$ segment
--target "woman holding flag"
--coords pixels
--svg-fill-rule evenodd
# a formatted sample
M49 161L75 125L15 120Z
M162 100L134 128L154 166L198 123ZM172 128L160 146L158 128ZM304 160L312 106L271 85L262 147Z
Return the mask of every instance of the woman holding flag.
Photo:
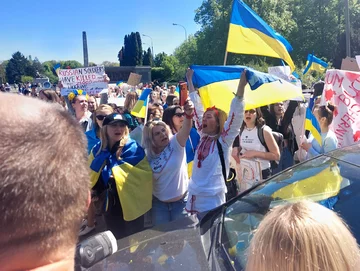
M89 161L91 172L91 186L96 195L93 199L94 205L103 212L107 228L119 239L142 230L144 226L144 220L143 215L151 209L152 191L152 173L144 151L134 140L130 139L129 134L128 122L124 116L117 113L114 113L105 117L101 130L100 137L101 142L93 148L89 157Z
M227 191L222 168L220 153L223 153L227 175L229 171L230 157L233 142L240 131L241 124L243 123L244 107L243 96L247 82L246 75L246 71L242 72L236 95L231 102L230 111L228 117L225 112L215 107L208 108L205 113L199 96L194 87L192 79L194 71L189 69L186 75L191 99L194 103L195 107L195 122L198 130L201 136L200 142L195 154L193 170L189 185L189 199L186 206L186 210L191 213L198 213L210 210L223 204L226 200L225 195Z

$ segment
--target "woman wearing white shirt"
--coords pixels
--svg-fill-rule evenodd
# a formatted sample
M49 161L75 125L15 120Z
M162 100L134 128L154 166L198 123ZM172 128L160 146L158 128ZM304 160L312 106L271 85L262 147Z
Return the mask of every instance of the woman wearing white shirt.
M241 159L247 159L257 161L260 163L260 167L262 174L262 179L267 179L271 174L271 166L270 161L279 161L280 157L280 154L278 146L275 140L270 127L266 126L260 109L256 107L256 109L245 110L244 119L241 129L240 139L239 140L240 146L234 146L233 151L233 156L237 163L241 163ZM258 134L259 133L258 129L263 129L263 132L265 143L269 150L261 143ZM241 190L245 190L251 188L254 183L241 183Z
M229 172L230 157L233 141L240 131L240 127L243 120L244 107L243 98L246 82L246 72L243 72L239 83L236 96L231 102L230 111L228 117L225 112L215 107L209 108L205 112L199 96L195 90L192 80L193 75L193 71L189 69L186 75L191 99L194 103L195 107L195 121L198 131L200 132L201 138L195 154L193 170L189 185L189 199L186 206L186 210L191 213L198 213L210 210L223 204L226 200L225 195L227 191L226 185L224 180L217 142L217 139L222 146L227 176Z
M192 126L192 122L194 107L192 102L188 101L184 107L185 117L183 124L178 133L171 137L171 133L169 128L163 121L157 120L150 121L144 126L143 135L143 144L151 167L153 172L153 192L152 215L153 225L161 224L176 220L187 216L185 209L187 199L188 183L188 178L185 146L189 136Z

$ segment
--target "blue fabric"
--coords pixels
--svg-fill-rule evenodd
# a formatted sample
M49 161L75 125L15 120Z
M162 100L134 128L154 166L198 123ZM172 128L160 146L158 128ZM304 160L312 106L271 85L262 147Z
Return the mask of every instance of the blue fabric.
M326 153L334 150L337 149L337 145L338 141L337 140L336 135L331 132L327 132L329 133L321 133L321 140L322 144L320 147L320 144L316 141L318 140L312 140L311 145L312 143L312 145L308 152L308 158L314 157L318 155Z
M239 79L242 72L245 68L247 70L246 77L252 91L264 84L277 81L282 81L278 77L265 73L257 71L245 66L204 66L192 65L190 68L196 71L193 76L193 82L196 87L200 88L207 85L217 82L231 80Z
M294 160L292 155L289 149L290 148L285 147L282 152L281 155L279 163L277 168L273 169L273 174L279 173L280 172L294 165Z
M88 153L89 155L91 151L94 146L100 142L100 140L96 135L95 128L94 128L90 130L85 133L85 134L87 138L88 146Z
M334 196L334 197L329 198L325 200L319 201L318 203L331 210L333 210L333 208L337 202L338 200L338 196Z
M178 201L169 203L163 202L159 200L155 197L153 197L152 208L152 222L154 226L156 225L163 224L180 219L187 217L188 215L187 211L185 209L187 201L187 195L186 197Z
M200 140L200 136L196 129L194 128L192 128L190 132L190 138L187 140L186 145L186 155L187 163L188 163L194 160L195 151ZM191 138L191 143L190 141Z

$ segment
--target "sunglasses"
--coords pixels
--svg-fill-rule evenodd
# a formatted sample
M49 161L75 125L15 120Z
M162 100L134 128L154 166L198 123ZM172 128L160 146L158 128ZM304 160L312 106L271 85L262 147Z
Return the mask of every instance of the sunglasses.
M184 116L186 114L183 112L181 113L176 113L173 115L180 118Z
M244 111L245 115L247 113L253 114L256 113L256 110L252 109L248 110L246 110Z
M96 118L100 121L105 120L103 119L107 116L105 115L96 115Z

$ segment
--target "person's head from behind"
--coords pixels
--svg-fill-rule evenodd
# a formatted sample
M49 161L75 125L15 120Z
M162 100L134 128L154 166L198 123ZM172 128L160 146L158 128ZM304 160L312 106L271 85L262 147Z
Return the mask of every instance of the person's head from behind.
M166 103L169 107L170 106L174 105L174 99L178 98L177 97L176 95L172 94L168 94L167 98L166 99Z
M165 109L162 119L170 128L170 129L172 132L174 134L178 132L182 126L184 119L184 111L181 106L177 105L172 105L174 106L169 106L169 107Z
M146 151L146 154L151 158L155 157L158 154L169 144L170 135L171 133L169 127L164 122L159 119L155 120L153 120L146 123L143 130L142 144Z
M215 136L216 138L220 137L220 136L222 132L227 118L227 114L222 110L217 108L214 106L215 107L208 108L205 112L203 116L202 127L202 131L203 133L211 136Z
M86 139L81 129L72 116L60 108L48 103L18 95L4 94L0 98L0 112L8 117L0 119L1 132L0 149L1 164L0 171L0 209L2 216L0 220L0 265L2 270L27 270L66 260L70 266L74 264L73 259L81 220L86 211L89 197L89 174L87 164Z
M161 119L162 117L162 113L159 107L149 107L148 110L148 117L147 121L150 121L156 119Z
M273 209L263 220L260 224L251 242L248 253L247 271L263 271L267 270L290 271L336 270L339 271L353 271L358 270L360 262L360 252L356 240L340 217L332 211L316 203L305 201L280 206Z
M76 90L68 94L68 98L71 103L77 117L85 114L88 110L88 98L89 98L86 92L82 90Z
M334 110L335 112L336 107L333 105L329 103L325 104L327 105L320 106L316 106L316 109L313 110L316 112L315 115L321 127L322 127L326 128L330 126L333 120Z
M247 126L245 127L251 128L255 127L255 126L259 128L265 124L262 113L259 107L255 109L244 110L244 120L242 126L243 127Z
M136 103L138 99L138 96L136 92L129 92L126 96L126 98L124 104L124 111L131 112Z
M95 113L94 112L97 108L98 107L96 99L94 96L89 96L88 99L88 109L91 113Z
M49 89L43 89L45 90L40 90L39 94L39 98L44 101L52 103L61 103L60 99L56 91Z
M95 130L98 130L103 127L102 126L104 120L106 116L110 115L110 114L114 113L114 111L112 107L108 105L104 104L102 104L95 110L95 114L93 116L93 122L95 125Z

